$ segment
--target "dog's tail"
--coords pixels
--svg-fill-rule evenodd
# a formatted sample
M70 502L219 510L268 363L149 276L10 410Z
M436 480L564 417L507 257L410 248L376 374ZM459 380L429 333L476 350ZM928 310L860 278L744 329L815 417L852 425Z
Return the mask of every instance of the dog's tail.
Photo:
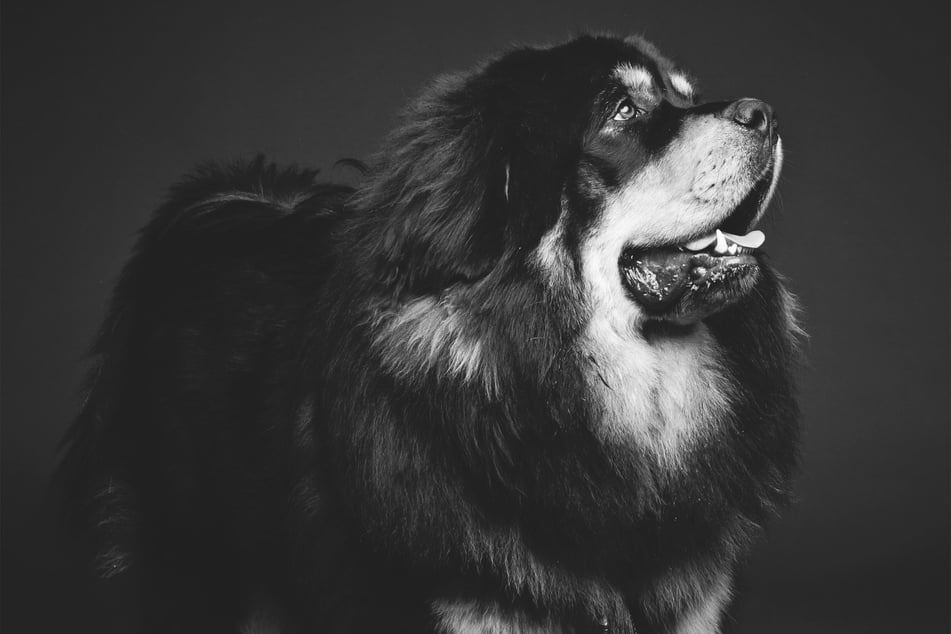
M93 362L86 379L81 410L63 439L61 461L53 480L66 505L66 515L70 532L80 537L94 554L97 573L105 579L126 571L131 563L130 554L134 552L135 526L135 501L127 461L132 446L133 426L122 425L119 419L125 385L124 362L130 351L125 349L132 320L131 307L116 303L106 318L92 352Z
M153 411L171 393L156 387L170 380L163 371L163 349L170 346L182 324L170 320L202 302L214 303L188 287L191 281L227 262L280 262L270 266L281 271L290 266L308 267L303 273L289 272L288 277L312 274L321 246L310 238L327 234L353 190L350 186L315 183L316 171L280 169L258 157L253 162L228 166L206 165L177 187L140 235L133 253L118 279L109 310L91 351L91 368L85 385L81 410L63 438L61 459L53 485L64 498L67 524L92 550L99 576L108 579L135 567L144 525L150 523L144 498L172 495L162 491L149 462L167 460L166 448L153 446L160 435L149 430L164 424ZM184 304L169 309L170 298ZM184 285L187 296L175 295Z

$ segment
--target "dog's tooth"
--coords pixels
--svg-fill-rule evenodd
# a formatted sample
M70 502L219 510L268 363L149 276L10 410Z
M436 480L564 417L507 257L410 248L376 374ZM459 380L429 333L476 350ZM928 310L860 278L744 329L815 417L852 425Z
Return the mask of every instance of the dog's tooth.
M716 231L716 244L713 250L718 254L722 255L727 253L728 249L726 239L723 233L718 229Z
M728 247L728 252L732 255L736 255L738 250L738 248L736 244L730 244Z

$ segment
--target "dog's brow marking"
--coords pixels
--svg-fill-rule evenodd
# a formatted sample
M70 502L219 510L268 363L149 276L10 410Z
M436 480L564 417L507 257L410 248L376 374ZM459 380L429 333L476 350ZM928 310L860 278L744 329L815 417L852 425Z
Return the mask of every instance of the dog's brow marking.
M654 80L652 74L645 68L641 66L634 66L628 63L621 63L615 69L615 74L631 91L646 90L651 90L654 84Z
M679 94L687 97L691 97L694 91L693 87L684 75L679 73L672 73L669 78L672 86Z

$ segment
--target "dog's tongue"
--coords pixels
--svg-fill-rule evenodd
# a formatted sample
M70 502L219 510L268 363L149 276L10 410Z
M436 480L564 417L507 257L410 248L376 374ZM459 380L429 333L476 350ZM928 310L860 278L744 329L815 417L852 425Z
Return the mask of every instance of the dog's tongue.
M684 248L693 252L697 252L705 250L713 246L715 253L726 253L730 245L735 245L746 248L755 249L759 248L765 241L765 235L762 231L754 230L742 236L723 232L719 229L707 236L694 240L685 244Z
M659 308L675 300L681 296L689 280L692 253L678 251L654 250L636 256L629 264L623 268L629 287L643 304L650 308Z

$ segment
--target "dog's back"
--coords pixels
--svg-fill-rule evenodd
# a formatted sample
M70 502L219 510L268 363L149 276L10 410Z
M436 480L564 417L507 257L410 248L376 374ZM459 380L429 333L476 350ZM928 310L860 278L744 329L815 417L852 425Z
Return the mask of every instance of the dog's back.
M313 171L279 170L259 159L249 165L226 168L207 166L177 188L140 236L134 255L120 277L109 313L96 342L85 403L67 438L67 449L58 479L76 505L72 515L90 537L100 574L107 578L126 571L142 580L142 600L159 603L146 612L167 615L169 625L189 620L198 632L234 628L225 620L256 602L252 594L268 595L273 580L284 577L291 555L287 528L290 496L284 495L297 481L293 447L284 447L286 435L273 433L273 427L287 424L300 346L305 333L304 308L317 299L331 259L328 241L350 188L316 184Z

